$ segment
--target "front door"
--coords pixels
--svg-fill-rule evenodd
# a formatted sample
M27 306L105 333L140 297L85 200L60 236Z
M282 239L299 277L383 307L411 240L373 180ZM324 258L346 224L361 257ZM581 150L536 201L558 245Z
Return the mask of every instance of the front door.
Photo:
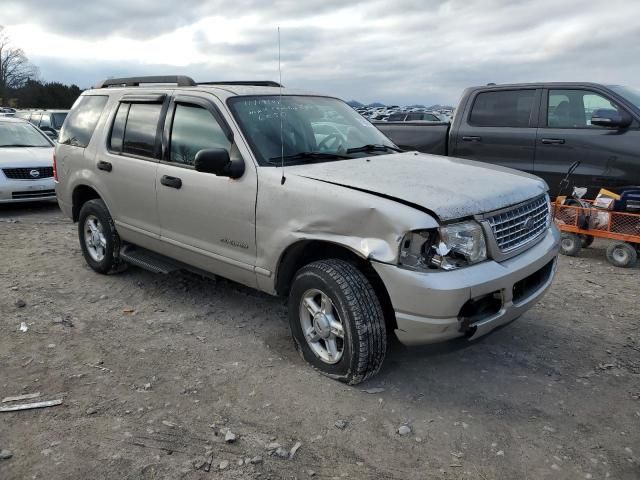
M590 119L596 109L622 109L603 94L585 89L559 89L548 89L543 97L542 120L538 130L534 172L548 182L552 196L558 194L558 185L572 163L577 160L582 162L572 175L568 189L560 193L567 195L571 193L573 186L589 188L588 196L593 197L601 187L615 190L617 187L637 183L639 179L630 177L629 173L637 169L638 156L631 156L632 151L639 152L630 145L640 145L640 139L637 128L628 128L622 130L591 125Z
M176 96L170 105L165 127L165 152L157 171L156 186L161 229L161 238L171 256L189 264L251 286L256 285L254 269L256 255L255 210L257 187L257 178L254 164L245 156L245 175L235 180L229 178L196 171L194 167L194 159L199 150L211 148L223 148L228 150L232 159L241 157L241 150L234 141L230 129L210 95L194 94Z

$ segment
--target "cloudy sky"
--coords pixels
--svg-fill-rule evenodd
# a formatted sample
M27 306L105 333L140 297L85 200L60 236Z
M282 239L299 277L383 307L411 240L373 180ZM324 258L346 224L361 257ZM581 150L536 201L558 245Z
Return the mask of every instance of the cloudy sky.
M0 21L12 39L39 68L42 79L74 83L85 89L103 78L142 74L187 74L198 80L277 79L277 27L281 26L283 83L287 86L315 90L365 102L378 101L389 103L455 103L464 87L477 84L534 81L592 81L640 85L640 0L196 0L1 0Z

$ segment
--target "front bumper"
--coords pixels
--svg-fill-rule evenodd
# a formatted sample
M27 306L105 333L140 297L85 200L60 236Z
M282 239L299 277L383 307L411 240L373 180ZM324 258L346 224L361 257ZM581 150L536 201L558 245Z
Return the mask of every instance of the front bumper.
M0 169L0 204L9 203L14 203L45 200L51 200L56 198L54 180L52 177L35 180L19 180L9 179L4 176Z
M386 286L395 312L397 327L396 333L399 340L406 345L433 343L464 336L475 339L517 318L533 306L551 285L556 269L560 233L553 225L536 245L516 256L502 262L489 261L454 271L418 272L405 269L392 265L373 262L373 266ZM475 305L491 306L470 317L466 315Z

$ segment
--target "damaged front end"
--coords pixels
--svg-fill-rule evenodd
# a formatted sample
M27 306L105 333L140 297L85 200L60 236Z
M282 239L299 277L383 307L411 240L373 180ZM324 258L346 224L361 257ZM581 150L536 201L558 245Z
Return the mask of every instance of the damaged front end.
M402 241L399 258L399 265L406 268L417 270L453 270L478 263L487 259L487 246L483 230L479 223L472 221L466 221L441 226L436 229L413 231L406 234Z

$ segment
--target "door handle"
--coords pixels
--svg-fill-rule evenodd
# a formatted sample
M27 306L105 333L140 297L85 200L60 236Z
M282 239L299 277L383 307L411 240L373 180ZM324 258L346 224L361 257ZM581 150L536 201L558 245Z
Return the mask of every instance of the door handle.
M182 180L179 178L165 175L161 177L161 184L171 188L180 189L182 185Z
M98 161L97 163L97 167L100 171L101 170L108 172L111 172L113 167L112 168L112 164L110 162L102 161Z
M478 136L463 136L462 139L463 141L468 142L480 142L482 141L482 137Z
M564 144L565 142L565 140L564 139L554 138L542 138L541 141L541 143L546 144Z

